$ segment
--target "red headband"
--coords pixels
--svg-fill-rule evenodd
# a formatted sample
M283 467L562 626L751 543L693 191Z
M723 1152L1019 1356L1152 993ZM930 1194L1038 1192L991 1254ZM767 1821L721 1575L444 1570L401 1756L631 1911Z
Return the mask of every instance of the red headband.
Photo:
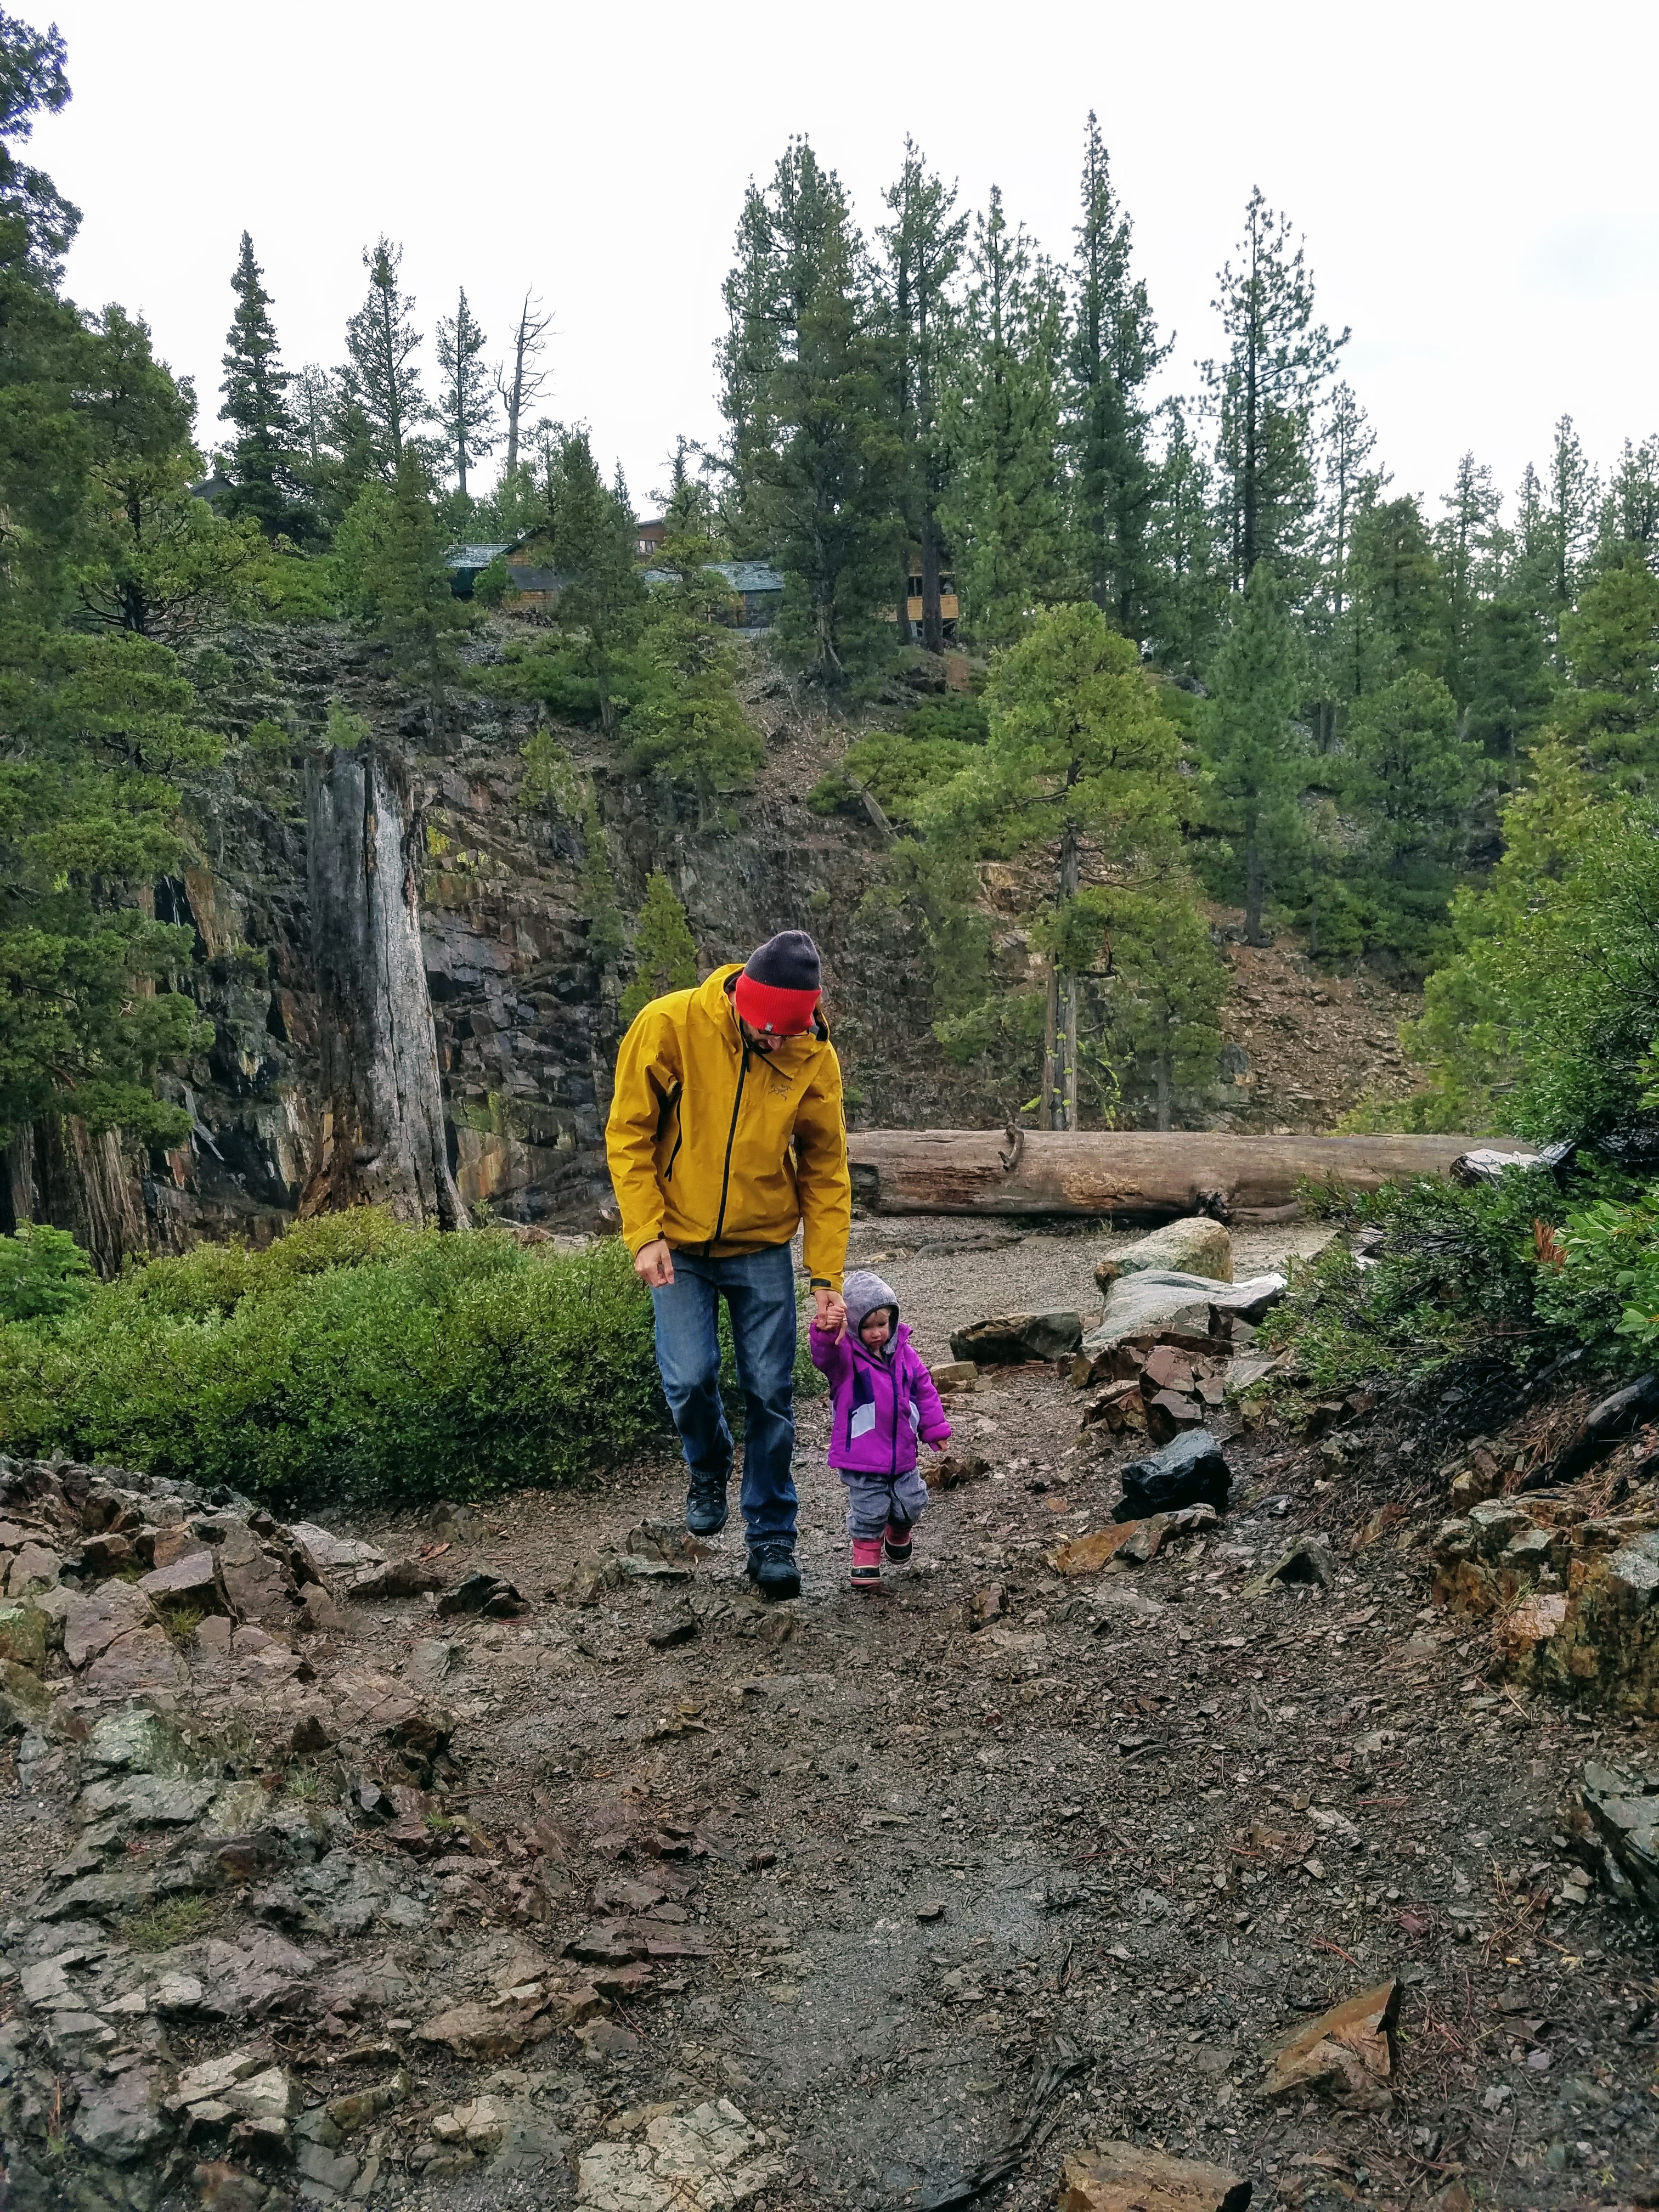
M732 989L736 1012L755 1030L778 1035L799 1034L811 1030L815 1010L822 994L817 990L783 988L756 981L745 973L738 973Z

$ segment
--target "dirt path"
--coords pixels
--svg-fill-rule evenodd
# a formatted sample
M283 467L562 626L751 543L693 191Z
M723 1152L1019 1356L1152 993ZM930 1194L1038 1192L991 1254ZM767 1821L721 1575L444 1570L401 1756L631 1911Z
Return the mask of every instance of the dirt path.
M320 1686L347 1664L442 1684L471 1855L398 1856L370 1825L353 1851L423 1882L421 1925L399 1929L383 1913L331 1944L306 1998L247 2028L319 2100L369 2087L400 2062L412 2080L379 2130L368 2202L406 2206L573 2203L574 2155L603 2135L633 2141L651 2107L726 2096L769 2142L786 2173L759 2202L790 2209L939 2205L1037 2113L1028 2155L980 2202L1050 2207L1062 2156L1089 2137L1126 2133L1249 2173L1258 2207L1490 2203L1559 2207L1645 2202L1657 2148L1651 1931L1632 1913L1560 1899L1572 1872L1555 1810L1577 1763L1599 1746L1627 1756L1650 1735L1516 1698L1483 1680L1486 1646L1426 1607L1433 1501L1357 1552L1349 1537L1403 1480L1386 1446L1276 1451L1236 1439L1234 1508L1218 1534L1171 1547L1148 1565L1066 1581L1047 1564L1058 1540L1109 1521L1121 1458L1079 1443L1077 1395L1046 1369L1024 1369L951 1406L990 1472L932 1502L912 1567L875 1601L845 1589L841 1488L823 1469L824 1402L800 1413L802 1599L772 1611L747 1599L730 1534L687 1582L642 1577L559 1601L580 1562L625 1555L630 1529L678 1516L678 1476L649 1471L590 1495L500 1500L443 1559L509 1576L532 1602L522 1621L434 1623L430 1598L351 1608L358 1632L307 1644ZM600 1917L631 1911L692 1952L614 1991L595 2017L498 2060L459 2058L416 2033L436 2011L551 1977L582 1978L565 1954ZM1261 2103L1260 2039L1396 1972L1405 1984L1391 2110ZM64 1808L5 1765L0 1826L7 1914L75 1831ZM1321 1530L1334 1547L1334 1588L1243 1588L1298 1534ZM1075 1279L1076 1242L1048 1238L1002 1261L1010 1291ZM516 2118L494 2155L433 2130L480 2095ZM901 1292L951 1320L939 1255L885 1263ZM168 2028L176 2063L213 2055L228 2036ZM405 1524L364 1530L395 1555L423 1534ZM322 1756L312 1770L326 1796L353 1778Z

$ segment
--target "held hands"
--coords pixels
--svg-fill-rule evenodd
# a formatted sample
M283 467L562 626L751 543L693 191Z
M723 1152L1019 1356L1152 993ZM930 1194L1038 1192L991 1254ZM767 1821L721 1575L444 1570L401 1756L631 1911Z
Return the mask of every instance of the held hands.
M671 1248L665 1240L659 1238L642 1247L635 1256L634 1264L635 1273L650 1288L672 1286L675 1279Z
M817 1285L814 1291L815 1304L814 1322L818 1328L839 1340L845 1336L847 1327L847 1312L844 1300L842 1295L825 1285Z

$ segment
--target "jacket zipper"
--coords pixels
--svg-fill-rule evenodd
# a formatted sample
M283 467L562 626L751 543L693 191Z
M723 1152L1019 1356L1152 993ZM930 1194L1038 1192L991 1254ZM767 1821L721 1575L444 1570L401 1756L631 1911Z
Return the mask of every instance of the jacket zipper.
M899 1348L895 1345L891 1381L891 1452L889 1479L896 1480L896 1442L899 1412L899 1376L898 1367Z
M748 1065L749 1050L745 1043L743 1048L739 1074L723 1166L722 1185L719 1211L710 1244L720 1240L727 1200L731 1160Z

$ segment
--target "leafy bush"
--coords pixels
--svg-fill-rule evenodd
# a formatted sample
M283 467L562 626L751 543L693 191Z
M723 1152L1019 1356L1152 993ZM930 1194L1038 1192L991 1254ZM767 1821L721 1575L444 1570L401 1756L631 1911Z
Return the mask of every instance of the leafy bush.
M1534 751L1530 783L1503 810L1504 854L1486 890L1460 891L1450 913L1457 952L1427 981L1423 1018L1402 1032L1407 1051L1431 1071L1429 1086L1395 1107L1368 1106L1371 1122L1419 1129L1510 1129L1541 1140L1602 1136L1638 1109L1647 1052L1659 1029L1659 945L1652 923L1659 907L1659 808L1600 786L1554 741Z
M14 1235L0 1238L0 1321L8 1322L55 1318L76 1310L92 1293L95 1280L88 1257L70 1234L50 1226L23 1223Z
M241 1488L275 1503L405 1502L522 1485L568 1483L649 1443L667 1426L653 1355L651 1306L619 1242L568 1256L523 1249L504 1231L456 1236L400 1228L383 1214L366 1210L301 1224L265 1253L210 1245L134 1270L56 1322L15 1322L0 1330L0 1445L17 1452L66 1451Z
M1636 1348L1620 1340L1621 1297L1629 1294L1588 1224L1602 1220L1607 1170L1592 1168L1566 1198L1548 1171L1513 1169L1494 1184L1468 1188L1428 1179L1332 1200L1349 1227L1378 1226L1387 1236L1376 1257L1362 1268L1346 1243L1334 1243L1309 1263L1294 1262L1287 1299L1263 1323L1264 1341L1296 1351L1299 1377L1317 1391L1344 1390L1373 1381L1416 1382L1466 1359L1534 1373L1578 1344L1590 1346L1604 1366L1632 1365ZM1659 1306L1659 1230L1650 1210L1644 1225L1620 1224L1631 1261L1644 1249ZM1570 1217L1565 1243L1558 1227L1565 1211Z
M1580 1285L1595 1283L1603 1304L1619 1309L1613 1334L1631 1340L1633 1352L1649 1354L1659 1339L1659 1187L1650 1187L1636 1199L1622 1203L1604 1198L1569 1216L1552 1261L1559 1279L1559 1287L1547 1285L1545 1303L1554 1303L1549 1291L1570 1299Z

